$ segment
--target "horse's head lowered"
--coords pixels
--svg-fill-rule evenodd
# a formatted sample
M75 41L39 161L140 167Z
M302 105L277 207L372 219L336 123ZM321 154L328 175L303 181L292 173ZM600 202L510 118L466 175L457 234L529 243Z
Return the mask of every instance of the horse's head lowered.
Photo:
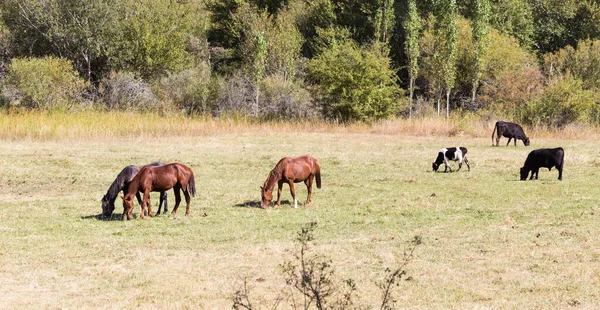
M270 190L268 187L266 181L264 185L260 187L261 189L261 206L262 208L266 208L270 206L273 199L273 193L272 195L273 189L271 188Z
M115 208L114 203L109 197L107 193L106 195L103 196L102 201L102 215L105 217L110 217L112 214Z
M128 220L133 218L133 201L134 195L128 194L123 197L122 196L123 202L123 214L125 217L126 215Z

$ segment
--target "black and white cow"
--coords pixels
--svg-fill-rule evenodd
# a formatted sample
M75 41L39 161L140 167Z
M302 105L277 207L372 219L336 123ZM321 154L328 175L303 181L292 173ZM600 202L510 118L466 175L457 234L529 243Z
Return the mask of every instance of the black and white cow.
M559 173L558 176L558 180L562 180L562 175L564 160L564 152L563 148L560 147L552 149L538 149L530 152L528 155L523 167L520 170L520 179L525 181L529 173L531 170L531 174L530 181L535 176L536 181L538 178L539 168L543 167L548 168L550 171L552 167L556 167Z
M454 161L458 161L458 171L461 169L463 160L465 162L468 168L468 171L470 171L470 167L469 162L466 156L468 150L464 147L451 147L449 148L445 148L440 150L436 159L432 164L433 171L436 172L441 164L443 163L445 164L445 168L444 172L446 172L449 168L451 173L453 171L449 165L450 160Z
M502 136L508 138L507 147L512 139L514 139L515 147L517 143L517 139L522 140L525 146L529 146L530 142L529 138L525 134L522 127L518 124L514 123L501 121L497 121L495 124L495 128L492 134L492 147L494 144L494 133L497 133L496 138L496 142L495 146L499 146L499 141Z

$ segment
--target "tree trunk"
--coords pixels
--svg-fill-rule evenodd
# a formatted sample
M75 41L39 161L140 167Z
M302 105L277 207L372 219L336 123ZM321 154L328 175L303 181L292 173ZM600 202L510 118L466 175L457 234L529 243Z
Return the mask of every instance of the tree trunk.
M414 78L411 78L409 88L410 88L409 93L410 91L409 98L409 119L412 119L413 100L414 88Z
M449 116L449 102L450 90L447 90L446 93L446 117L448 120Z

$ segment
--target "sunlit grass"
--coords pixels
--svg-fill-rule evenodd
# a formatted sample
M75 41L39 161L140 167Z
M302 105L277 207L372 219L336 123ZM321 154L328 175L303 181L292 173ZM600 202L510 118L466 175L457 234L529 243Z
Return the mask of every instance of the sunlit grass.
M401 262L405 243L417 234L424 239L407 271L411 280L401 282L395 293L399 307L426 309L469 308L565 308L574 305L592 309L600 304L597 289L600 285L600 240L597 234L600 163L598 137L592 128L570 129L554 132L531 128L532 147L491 147L491 122L433 119L388 121L370 125L358 124L342 126L325 123L255 122L248 120L222 120L121 113L87 113L76 114L27 113L1 116L0 181L0 276L0 290L11 293L0 299L0 308L189 308L222 309L231 307L231 295L242 277L250 278L253 298L264 308L271 308L284 285L279 264L291 258L297 231L308 222L318 221L312 250L330 257L340 277L355 279L360 293L356 301L370 309L378 305L380 293L374 281L381 279L385 269ZM195 171L198 196L192 200L192 216L161 216L147 219L100 221L100 199L123 166L154 161L183 162ZM322 167L323 188L313 190L313 204L307 208L292 209L288 186L284 186L282 208L264 210L252 207L258 203L260 186L280 157L307 153L317 157ZM557 171L541 169L539 181L518 182L518 171L528 152L535 148L559 146L565 148L565 180L557 182ZM432 173L430 164L441 147L463 145L469 149L472 172ZM36 134L34 123L48 123L47 135ZM300 203L307 197L304 186L296 186ZM137 134L119 130L125 123L137 129ZM169 191L169 207L173 208L173 194ZM123 212L118 200L116 213ZM137 203L133 213L139 214Z

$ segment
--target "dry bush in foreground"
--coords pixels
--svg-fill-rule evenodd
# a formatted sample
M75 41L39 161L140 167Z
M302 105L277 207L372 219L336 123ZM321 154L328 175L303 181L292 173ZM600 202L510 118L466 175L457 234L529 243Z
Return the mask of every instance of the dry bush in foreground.
M354 297L357 290L356 283L351 279L340 279L336 277L333 261L323 255L310 253L310 243L314 240L313 233L317 226L317 222L312 222L302 228L297 239L300 245L299 251L293 255L294 260L284 262L281 266L285 281L286 287L270 308L275 310L282 301L287 301L293 309L308 309L312 308L321 309L361 309L366 307L355 304ZM404 253L404 259L398 268L386 268L386 276L378 284L382 294L380 309L392 309L395 303L394 294L394 287L400 286L400 280L407 275L406 267L414 257L415 248L422 243L421 236L415 236ZM258 304L250 299L250 291L247 278L243 278L243 284L232 294L233 309L255 309Z

